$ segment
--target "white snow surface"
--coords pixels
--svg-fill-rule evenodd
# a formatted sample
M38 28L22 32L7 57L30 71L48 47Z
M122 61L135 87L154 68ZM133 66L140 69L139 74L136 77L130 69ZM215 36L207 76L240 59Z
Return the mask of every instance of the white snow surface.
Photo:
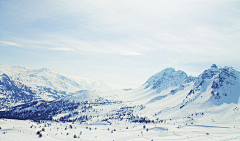
M145 141L174 140L188 141L197 140L205 140L209 141L216 140L231 140L236 141L240 140L240 124L239 120L234 120L226 122L224 121L213 122L209 122L209 120L203 119L201 123L196 124L192 125L186 125L180 121L167 121L166 123L158 124L145 124L147 129L143 129L143 124L136 124L125 122L118 122L118 124L114 124L110 125L105 123L90 124L64 123L59 123L48 121L45 123L38 123L26 120L24 121L20 120L4 119L0 119L0 124L2 128L0 131L0 140L3 141L16 140L21 141L32 140L53 141L57 140L62 141L67 140L76 141L74 140L89 141L93 141L97 140L104 141L112 140L117 141L131 141L135 140L140 141ZM45 131L42 131L42 137L36 134L38 130L39 131L43 129L44 127ZM75 134L77 138L73 138ZM68 127L72 126L72 129ZM65 130L66 126L68 128Z
M38 123L27 120L23 121L8 119L0 119L0 125L2 128L0 131L0 140L79 140L139 140L229 140L240 140L240 80L240 71L231 67L227 67L221 68L213 65L210 69L206 70L196 78L190 77L181 71L176 71L171 68L158 73L150 78L144 85L136 89L127 91L121 90L115 90L100 92L89 90L73 92L68 96L62 99L73 101L81 101L97 99L102 97L111 101L122 101L122 103L108 105L94 106L94 112L89 110L86 114L94 116L90 121L82 123L66 123L47 121L52 126L47 126L42 133L43 137L36 136L36 131L41 130L46 123ZM132 114L135 115L134 119L139 119L139 117L146 117L147 119L155 121L154 123L136 123L125 120L113 119L108 122L102 120L113 112L120 109L122 107L132 107ZM63 113L55 117L56 119L65 115L67 113ZM153 88L154 84L159 87ZM69 129L70 124L74 127ZM76 133L77 139L73 138ZM73 119L77 116L74 114ZM156 85L158 81L160 85ZM146 124L146 128L142 127ZM163 122L156 122L160 120ZM140 106L141 108L136 108Z

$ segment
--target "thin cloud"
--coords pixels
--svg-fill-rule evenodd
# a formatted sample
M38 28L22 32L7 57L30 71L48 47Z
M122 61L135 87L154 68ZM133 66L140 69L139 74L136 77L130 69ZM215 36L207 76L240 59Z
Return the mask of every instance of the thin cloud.
M142 53L129 51L124 51L119 53L122 55L132 56L143 55Z
M73 51L73 49L69 48L48 48L49 50L62 51Z
M23 45L19 45L16 43L10 42L2 41L0 42L6 45L13 46L20 46L21 47Z

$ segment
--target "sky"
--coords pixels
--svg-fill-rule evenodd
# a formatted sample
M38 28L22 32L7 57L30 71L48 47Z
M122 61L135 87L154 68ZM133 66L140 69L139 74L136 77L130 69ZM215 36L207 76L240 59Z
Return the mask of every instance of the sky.
M240 0L123 0L26 0L0 0L0 63L6 65L23 65L35 69L48 68L54 71L70 75L74 75L95 80L101 80L105 82L110 86L117 89L138 87L145 83L149 77L162 70L168 67L172 67L178 70L185 71L188 75L197 76L214 63L221 67L230 66L240 69Z

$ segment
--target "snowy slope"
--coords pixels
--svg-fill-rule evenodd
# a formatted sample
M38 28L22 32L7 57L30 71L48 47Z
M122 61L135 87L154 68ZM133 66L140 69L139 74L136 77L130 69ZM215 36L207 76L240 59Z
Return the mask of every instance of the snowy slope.
M224 116L224 119L227 120L230 116L239 118L239 111L237 115L232 115L233 109L239 109L240 105L239 103L240 93L240 85L239 81L240 75L240 71L235 69L231 67L227 67L221 68L213 65L208 69L195 78L191 77L190 81L186 81L189 77L185 73L181 71L176 71L172 68L163 70L150 78L144 85L134 90L127 91L111 92L105 93L105 98L111 98L117 100L125 101L127 105L142 105L145 107L141 110L135 111L136 115L144 117L148 117L150 119L162 119L160 118L169 119L180 119L196 113L199 115L203 113L204 117L207 117L207 115L212 115L223 117L224 113L230 113ZM114 95L110 93L116 93Z
M46 68L43 68L38 70L34 70L24 66L12 66L0 65L0 96L1 101L0 104L0 109L8 108L12 106L26 103L35 100L40 99L49 101L57 99L65 96L71 93L81 90L94 90L103 91L111 89L108 85L101 81L95 81L78 77L70 76L65 75L54 72Z
M193 87L189 92L185 99L184 100L183 106L189 102L195 101L198 97L199 100L199 97L205 101L215 105L220 105L224 103L230 104L231 103L239 103L240 91L239 76L240 78L239 71L231 67L218 68L215 64L210 69L206 70L201 74L198 77L195 82Z
M225 115L224 118L226 121L230 117L235 117L239 118L239 111L237 115L232 115L231 112L233 113L233 109L239 109L240 105L239 101L240 95L240 85L239 81L240 73L239 71L231 67L226 67L222 68L212 65L212 67L206 70L197 77L194 81L187 83L183 83L178 86L176 85L166 88L160 92L156 89L145 89L142 87L126 94L128 100L144 104L146 107L138 113L139 115L146 116L152 119L160 118L177 119L186 117L193 114L207 113L204 117L208 117L206 115L215 115L215 117L219 117L219 115L222 119L224 114L228 113L230 115ZM179 76L181 78L169 79L173 81L178 80L183 77ZM168 82L168 80L164 80Z
M38 98L35 93L35 92L30 89L30 88L25 85L20 83L16 84L14 80L13 82L10 77L9 79L9 76L5 74L1 74L3 75L0 75L0 109L3 110L7 109L10 107L15 106L19 104L24 104L32 101L38 99Z

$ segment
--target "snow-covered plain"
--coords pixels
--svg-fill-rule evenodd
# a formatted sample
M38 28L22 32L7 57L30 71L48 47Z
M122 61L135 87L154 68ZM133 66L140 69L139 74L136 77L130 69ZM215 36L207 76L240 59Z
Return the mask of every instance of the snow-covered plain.
M89 124L69 123L60 123L49 121L42 123L38 123L26 120L0 119L1 130L0 139L2 141L17 140L21 140L25 141L30 140L81 140L91 141L93 140L108 141L115 141L136 140L134 141L143 140L149 140L147 141L156 140L240 140L240 121L219 121L213 122L210 120L203 120L199 123L191 125L187 125L186 126L184 122L175 120L171 121L167 121L163 123L159 124L146 124L123 122L116 122L111 125L104 123ZM36 133L44 128L46 130L42 132L42 137L39 137ZM143 128L144 124L147 127ZM68 128L65 130L66 126ZM72 125L72 128L69 126ZM73 136L76 135L76 138Z
M145 84L136 89L128 90L115 90L100 92L89 90L83 90L70 93L66 96L51 102L39 101L34 103L26 104L16 108L9 108L8 111L0 111L1 116L0 123L1 129L0 140L105 140L121 140L216 140L240 140L240 71L230 67L221 68L212 64L211 68L207 69L197 77L188 76L182 71L176 71L172 68L168 68L154 75L147 80ZM35 133L41 130L42 137ZM16 119L6 119L6 117L12 117ZM46 120L38 118L45 118L48 113ZM33 113L39 112L37 116ZM27 119L25 120L15 120L17 119Z

